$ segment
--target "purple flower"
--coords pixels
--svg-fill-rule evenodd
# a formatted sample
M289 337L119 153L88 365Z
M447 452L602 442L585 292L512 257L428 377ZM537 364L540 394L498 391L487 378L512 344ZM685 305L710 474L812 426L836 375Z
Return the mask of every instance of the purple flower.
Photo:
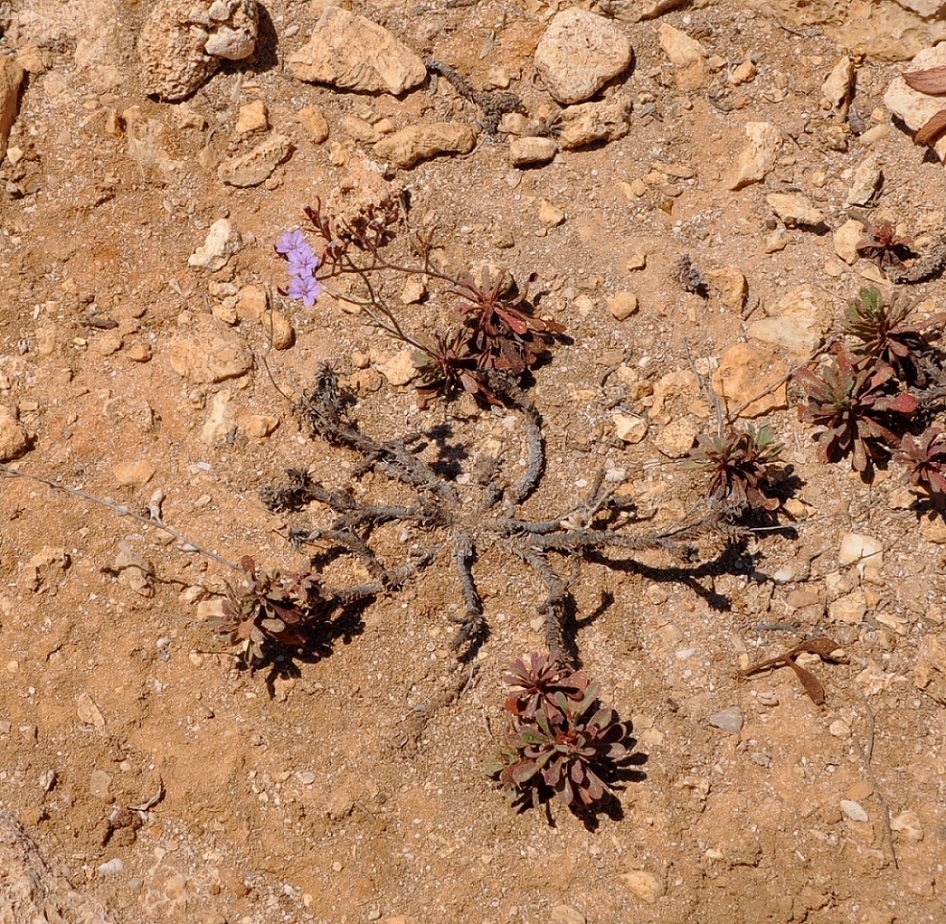
M279 238L275 246L276 251L281 254L288 254L295 250L309 246L301 230L298 229L284 232Z
M293 276L290 281L288 288L288 296L292 299L301 299L305 307L309 308L313 307L316 301L322 294L322 288L314 276L309 275L305 276Z
M302 246L296 247L288 252L289 270L290 275L294 276L305 277L313 275L320 262L318 257L314 254L310 245L304 242Z

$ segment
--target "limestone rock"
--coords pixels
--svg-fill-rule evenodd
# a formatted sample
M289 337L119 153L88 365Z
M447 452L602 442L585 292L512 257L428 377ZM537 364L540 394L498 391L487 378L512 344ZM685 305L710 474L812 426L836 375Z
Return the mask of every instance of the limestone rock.
M24 74L24 69L16 60L4 59L0 64L0 162L6 154L9 134L18 110L18 96L20 87Z
M410 126L384 138L376 144L373 150L379 160L386 161L396 169L406 169L414 166L418 163L444 153L468 153L473 149L475 142L474 134L468 125L460 123L432 123Z
M175 339L170 345L169 354L171 367L177 374L195 384L209 384L240 376L251 370L253 366L253 356L247 345L239 335L220 322L206 317L198 325L193 333Z
M329 128L327 120L321 110L316 107L311 106L307 106L301 109L298 117L300 122L306 129L309 133L313 142L317 144L321 144L329 137Z
M865 228L864 224L856 219L850 218L834 231L833 236L834 253L848 265L852 265L860 258L857 249L857 245L864 236Z
M629 129L631 107L629 101L618 97L604 102L590 102L567 107L560 113L559 120L561 128L558 137L559 146L564 150L572 150L596 143L613 141L625 136Z
M664 22L657 31L661 47L670 62L678 66L687 66L702 62L707 56L707 52L700 42L678 29Z
M748 343L737 343L727 349L720 358L720 362L712 377L713 387L730 410L749 402L739 413L741 417L752 418L767 414L774 410L787 407L787 387L784 381L767 394L759 396L761 392L781 379L787 371L786 366L770 351Z
M845 55L836 64L822 86L822 94L832 107L842 118L846 116L854 81L854 67L850 57Z
M5 462L16 458L24 453L29 446L29 437L17 419L16 414L5 406L0 406L0 461Z
M509 146L508 154L510 162L513 166L524 166L545 163L553 159L559 149L556 141L550 138L534 137L526 137L513 140Z
M661 429L655 438L654 442L663 453L671 458L679 459L687 455L701 431L701 425L690 417L680 417L673 420Z
M732 311L741 311L745 304L748 293L748 283L743 273L735 267L720 267L722 268L708 270L703 274L710 286L718 295L723 304Z
M629 41L623 31L612 22L602 17L578 8L571 8L557 13L552 19L535 52L535 65L549 92L559 102L566 105L583 102L591 97L610 80L624 72L631 63L633 52Z
M812 292L803 288L789 291L775 306L765 309L769 317L754 322L748 326L748 337L780 347L796 358L805 359L820 345L828 326Z
M916 665L914 671L915 685L941 704L946 704L946 645L942 638L931 633L925 636L920 643Z
M779 218L790 226L798 226L816 228L824 225L824 214L814 206L807 197L799 193L772 193L766 196L766 201Z
M406 385L420 374L414 362L414 351L410 349L404 349L383 361L375 364L378 371L382 373L390 384L396 386Z
M194 267L206 269L213 272L223 268L231 257L242 248L242 240L240 234L227 219L219 219L212 224L204 243L197 251L188 258L188 264Z
M637 313L639 306L637 295L629 291L618 291L613 297L608 300L608 310L615 319L619 321L623 321Z
M641 442L648 433L648 425L646 419L637 415L615 414L612 419L616 437L626 443L633 444Z
M258 185L266 180L278 166L290 157L293 148L289 138L274 132L258 144L247 153L225 161L218 169L218 175L221 180L229 185L244 188Z
M386 92L397 95L421 84L426 78L426 69L422 60L387 30L366 18L336 6L327 6L323 12L306 46L288 57L288 64L294 76L303 81L324 83L342 88L371 92Z
M752 183L761 181L774 168L779 149L783 144L781 131L771 122L748 122L745 127L746 135L750 143L740 154L732 168L726 186L731 190L738 190Z
M269 128L268 110L263 100L255 100L250 103L240 107L235 130L236 135L265 131Z
M159 0L152 9L138 40L138 52L147 89L163 100L174 101L187 97L202 85L219 67L221 59L242 60L253 54L257 37L258 11L256 0Z
M946 106L943 97L927 95L909 87L903 77L897 76L890 84L884 96L884 103L888 110L903 121L913 132L917 131ZM946 42L935 47L925 49L915 56L904 71L909 72L946 66ZM946 136L942 136L931 146L942 161L946 161Z
M648 904L652 904L656 902L664 895L665 887L663 880L653 873L642 870L635 870L630 872L619 875L618 878L621 882L634 897Z
M870 204L877 192L883 179L881 169L877 161L876 155L870 155L859 164L854 173L851 187L846 198L846 205L865 206Z
M201 431L200 437L201 441L209 445L226 439L234 425L234 413L232 405L232 393L228 390L224 389L213 396L210 409Z

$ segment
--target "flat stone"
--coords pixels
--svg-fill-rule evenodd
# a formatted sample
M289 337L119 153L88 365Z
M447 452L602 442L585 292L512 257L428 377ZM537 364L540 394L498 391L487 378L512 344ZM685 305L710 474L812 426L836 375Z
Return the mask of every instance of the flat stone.
M766 196L766 201L775 213L786 225L816 228L823 226L825 221L823 213L813 205L807 197L799 193L771 193Z
M847 220L833 232L833 246L838 257L848 265L852 265L858 260L860 255L857 250L857 244L863 239L865 231L864 223L852 218Z
M648 426L646 419L635 415L615 414L612 419L617 438L628 444L635 444L640 442L647 436Z
M514 139L509 145L508 156L511 164L518 167L544 163L553 159L558 151L558 145L556 141L550 138L532 137Z
M197 325L197 331L174 339L168 349L170 364L175 373L195 384L212 384L243 375L253 369L253 355L240 335L214 319L207 318Z
M744 718L741 710L737 707L733 706L713 714L709 719L710 725L719 729L729 734L737 735L741 732L744 722Z
M222 218L214 222L208 232L204 244L188 258L188 264L194 267L206 269L212 272L222 269L231 257L242 249L242 239L236 228L226 219Z
M137 45L146 92L153 93L163 100L174 101L187 97L202 85L220 67L221 59L242 60L253 54L257 38L258 12L256 0L229 0L225 3L212 0L158 0L144 24ZM212 9L221 10L224 16L211 15Z
M848 799L842 799L839 804L842 814L849 820L858 823L865 823L869 821L869 816L863 807L859 802Z
M584 10L572 8L555 13L537 47L534 59L536 68L552 97L564 105L585 102L610 80L623 73L630 65L633 55L632 47L624 32L611 21Z
M751 323L746 330L749 337L784 349L794 357L806 360L821 343L828 325L812 292L807 289L802 288L789 291L780 301L765 311L770 316Z
M236 134L244 134L254 132L265 131L269 128L268 111L265 103L261 100L256 100L240 107L235 128Z
M224 161L219 167L217 172L220 179L226 184L241 188L252 187L260 184L270 177L277 167L291 156L294 147L287 137L277 133L272 133L246 153Z
M902 839L916 843L922 841L924 836L923 828L920 820L916 813L911 811L907 811L897 815L891 819L890 824L891 830L900 835Z
M419 373L414 361L414 351L408 348L400 351L382 362L375 363L375 367L388 381L391 385L402 386L407 384L417 377Z
M0 162L6 154L10 131L18 111L19 90L25 73L24 68L15 60L4 58L0 64Z
M726 183L729 190L738 190L753 183L761 181L775 166L779 151L783 143L782 134L777 126L769 122L748 122L744 128L749 144L740 153L736 161L731 168Z
M759 394L783 377L789 370L771 350L747 343L736 343L724 352L712 377L713 387L730 410L750 401L739 413L740 417L753 418L787 407L787 384L782 382L765 395Z
M637 313L639 309L638 297L635 293L628 291L620 291L608 300L607 305L609 311L614 318L619 321L623 321Z
M398 95L423 83L427 75L423 60L385 28L362 16L337 6L326 6L306 46L289 56L288 65L295 78L308 82L324 83L341 88L369 92L385 92Z
M620 874L617 878L635 898L648 904L654 904L665 894L665 885L664 880L653 873L642 870L636 870L626 873Z
M584 914L574 907L567 905L554 906L549 914L549 921L553 924L586 924L587 920Z
M882 172L875 154L871 154L858 165L853 176L851 187L846 198L846 204L856 206L867 206L874 198L882 183Z
M154 476L157 470L156 464L143 460L135 462L122 462L113 466L112 473L118 483L125 486L141 487L149 482Z
M698 422L688 417L680 417L665 425L659 432L654 441L657 446L663 453L671 458L682 458L688 454L702 428Z
M208 445L225 440L229 435L234 425L234 412L232 404L232 393L225 388L213 396L210 409L200 434L201 441Z
M664 22L659 28L658 35L661 48L671 63L678 66L686 66L702 62L707 56L706 50L701 43L684 32Z
M82 692L76 698L76 713L79 721L86 725L92 726L99 731L105 730L106 722L101 712L88 692Z
M832 622L858 625L862 622L867 610L865 595L863 590L858 589L831 602L828 607L828 617Z
M29 447L29 438L25 430L18 420L14 411L7 407L0 405L0 461L5 462L16 458L23 454Z
M627 98L617 96L604 102L590 102L567 107L559 114L560 131L556 137L561 150L575 150L592 144L605 143L620 139L626 135L630 127L631 103Z
M943 97L931 96L910 88L902 76L897 76L890 83L883 98L884 104L890 112L901 120L914 132L918 131L934 116L944 108ZM903 70L910 72L946 66L946 42L919 52ZM946 135L942 135L931 145L941 161L946 160Z
M406 169L441 154L467 154L474 148L475 138L471 128L463 123L430 123L410 126L385 137L374 146L374 153L379 160L386 161L392 166L398 169Z

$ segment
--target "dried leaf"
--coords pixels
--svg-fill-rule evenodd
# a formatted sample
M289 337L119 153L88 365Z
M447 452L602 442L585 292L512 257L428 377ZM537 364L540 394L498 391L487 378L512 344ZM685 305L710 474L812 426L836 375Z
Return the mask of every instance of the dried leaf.
M902 77L910 88L924 94L933 96L946 95L946 66L939 66L926 69L904 73Z
M804 641L792 649L791 655L804 652L816 654L823 658L830 658L832 652L839 650L842 646L833 640L825 636L822 636Z
M937 141L946 129L946 109L939 111L926 122L915 134L913 140L916 145L930 145Z
M786 662L795 672L807 693L815 705L822 705L825 700L824 688L818 679L810 672L800 666L790 657Z

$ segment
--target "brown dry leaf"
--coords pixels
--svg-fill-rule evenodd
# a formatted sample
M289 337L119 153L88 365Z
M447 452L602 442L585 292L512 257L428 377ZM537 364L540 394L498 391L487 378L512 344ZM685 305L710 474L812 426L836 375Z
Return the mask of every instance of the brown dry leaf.
M815 705L822 705L825 700L825 694L824 689L820 681L810 672L798 665L792 658L788 658L786 663L794 670L808 695Z
M914 135L914 143L918 145L929 145L936 141L946 130L946 109L939 111L926 122Z
M946 66L938 66L932 68L904 73L903 79L911 89L931 96L946 95Z
M793 654L805 652L817 654L819 657L827 659L831 656L832 652L839 650L842 646L828 637L823 636L807 640L796 646L792 651Z

